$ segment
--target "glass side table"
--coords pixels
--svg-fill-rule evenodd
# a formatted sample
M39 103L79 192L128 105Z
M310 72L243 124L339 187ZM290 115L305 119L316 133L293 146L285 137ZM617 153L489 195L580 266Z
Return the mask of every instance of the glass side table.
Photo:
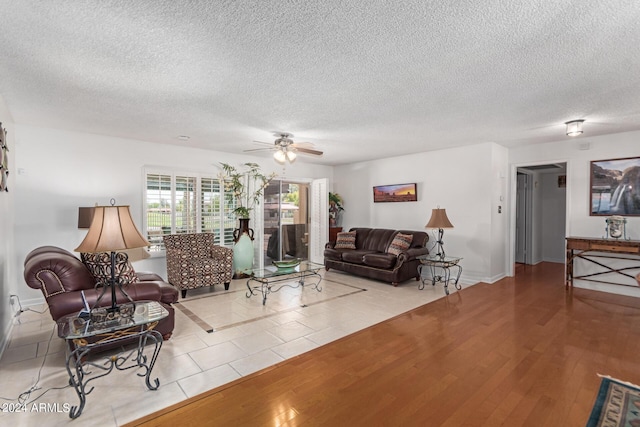
M87 387L91 381L109 374L115 369L124 370L135 368L143 368L137 375L145 378L147 389L155 390L160 386L157 378L151 383L150 376L163 342L163 336L154 329L159 322L170 314L158 301L136 301L132 317L113 316L108 320L98 322L80 317L75 313L58 319L58 335L68 342L69 353L66 358L66 367L69 377L69 384L73 386L80 401L79 406L72 406L68 416L73 419L80 416L86 403L86 395L92 391L93 387ZM138 343L136 347L123 350L115 354L93 356L89 353L119 346L132 339ZM151 356L145 355L144 351L146 344L153 344Z
M462 271L462 266L458 263L463 259L459 257L432 255L422 255L417 257L421 263L418 267L418 272L421 278L421 283L418 285L420 290L424 289L426 282L430 279L433 286L438 282L443 283L446 295L449 295L448 285L451 281L457 290L461 290L461 286L458 282ZM451 268L458 269L454 279L451 279ZM425 268L430 272L430 277L426 273Z

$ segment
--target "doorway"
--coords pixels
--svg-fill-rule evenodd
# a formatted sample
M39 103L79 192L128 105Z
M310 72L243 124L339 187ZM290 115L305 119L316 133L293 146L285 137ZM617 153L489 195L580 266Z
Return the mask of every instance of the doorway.
M271 265L273 261L297 258L305 260L309 258L309 225L310 221L309 208L309 184L282 180L272 180L265 189L264 196L264 240L263 257L265 266Z
M566 187L567 183L566 176L567 166L565 161L551 164L524 166L517 167L516 172L515 240L514 249L515 273L522 271L521 266L534 265L540 262L549 262L564 263L565 251L566 221Z

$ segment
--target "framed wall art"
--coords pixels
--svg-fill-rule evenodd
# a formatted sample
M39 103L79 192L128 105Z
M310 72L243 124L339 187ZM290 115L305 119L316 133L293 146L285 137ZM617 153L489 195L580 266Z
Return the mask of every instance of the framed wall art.
M592 161L590 169L590 216L609 216L613 215L624 216L640 216L640 157L624 158Z
M376 186L373 187L373 195L375 203L382 202L398 202L417 201L417 183L409 183L407 184L400 184Z

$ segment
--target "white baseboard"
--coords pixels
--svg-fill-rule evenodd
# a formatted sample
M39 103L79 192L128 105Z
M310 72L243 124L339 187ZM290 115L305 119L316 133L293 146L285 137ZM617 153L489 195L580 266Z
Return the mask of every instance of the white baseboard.
M459 282L464 285L471 285L480 282L493 283L507 276L505 272L501 273L497 275L491 277L481 276L472 272L466 273L464 270Z
M11 319L9 322L8 326L0 338L0 359L2 359L2 357L6 348L7 347L9 342L9 338L11 335L14 323L13 319L13 315Z

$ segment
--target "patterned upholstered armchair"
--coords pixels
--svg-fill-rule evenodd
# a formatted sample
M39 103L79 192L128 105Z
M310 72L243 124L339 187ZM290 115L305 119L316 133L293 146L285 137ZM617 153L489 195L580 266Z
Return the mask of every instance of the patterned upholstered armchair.
M181 290L182 298L186 296L187 290L207 286L212 286L223 283L227 291L233 274L233 253L232 249L220 246L214 244L214 233L195 233L193 234L176 234L163 236L166 253L168 281L174 286Z

